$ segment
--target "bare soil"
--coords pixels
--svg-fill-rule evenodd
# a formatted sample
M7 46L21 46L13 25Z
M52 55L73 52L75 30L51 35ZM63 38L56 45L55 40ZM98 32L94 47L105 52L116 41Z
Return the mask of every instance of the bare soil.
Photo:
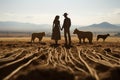
M53 41L48 37L44 38L40 44L36 39L36 42L31 44L29 36L28 38L0 38L0 80L119 80L120 78L120 38L118 37L112 37L108 38L105 42L99 41L97 43L95 38L92 45L86 42L87 43L81 44L78 43L78 39L74 37L72 39L72 46L68 47L69 46L64 46L64 39L60 40L58 45L55 45Z

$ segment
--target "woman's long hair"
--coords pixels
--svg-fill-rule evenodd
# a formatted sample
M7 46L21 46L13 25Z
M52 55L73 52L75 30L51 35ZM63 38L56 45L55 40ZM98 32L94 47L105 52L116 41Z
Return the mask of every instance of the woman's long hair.
M53 23L55 23L55 21L58 21L59 17L60 16L56 15L54 20Z

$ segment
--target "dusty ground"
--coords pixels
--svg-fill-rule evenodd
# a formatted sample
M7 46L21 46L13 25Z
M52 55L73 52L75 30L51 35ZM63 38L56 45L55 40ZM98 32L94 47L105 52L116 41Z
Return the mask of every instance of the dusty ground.
M36 42L31 44L30 42L30 38L28 37L29 38L24 37L26 38L0 38L0 80L48 80L119 80L120 78L119 73L120 75L120 38L116 37L110 37L104 42L103 43L101 39L98 43L94 38L93 44L89 44L87 43L83 44L79 44L77 39L76 37L72 37L72 46L69 48L64 46L64 40L59 41L59 45L54 45L54 41L52 41L49 37L43 38L42 42L40 43Z

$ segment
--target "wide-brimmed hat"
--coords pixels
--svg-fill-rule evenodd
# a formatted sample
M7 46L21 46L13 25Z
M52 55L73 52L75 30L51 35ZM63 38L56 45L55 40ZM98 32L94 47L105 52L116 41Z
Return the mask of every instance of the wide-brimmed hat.
M63 16L68 15L67 13L64 13Z

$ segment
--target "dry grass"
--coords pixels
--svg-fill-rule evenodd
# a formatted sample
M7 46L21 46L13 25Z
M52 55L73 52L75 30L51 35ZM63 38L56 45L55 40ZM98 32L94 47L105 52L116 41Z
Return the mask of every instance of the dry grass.
M0 41L31 41L31 37L0 37ZM106 40L106 42L120 42L120 37L108 37ZM44 37L43 39L44 43L46 41L50 42L51 40L51 38L49 37ZM72 38L73 43L75 40L75 42L79 40L78 39L75 35L75 37L72 37ZM93 41L96 42L96 37L93 37ZM101 40L100 38L99 42L103 42L102 38ZM63 42L64 38L63 36L61 42L62 40ZM37 42L37 39L36 40ZM87 39L86 40L87 42Z
M53 45L54 43L55 42L48 37L43 38L42 42L40 43L36 42L31 44L30 41L30 37L24 38L0 38L0 79L7 80L119 80L120 78L119 76L120 72L120 38L118 37L108 37L105 42L101 42L103 41L96 42L96 40L94 37L93 44L89 44L87 43L83 44L79 44L77 39L76 37L72 37L72 47L68 49L64 45L64 39L62 36L62 40L58 42L61 45Z

